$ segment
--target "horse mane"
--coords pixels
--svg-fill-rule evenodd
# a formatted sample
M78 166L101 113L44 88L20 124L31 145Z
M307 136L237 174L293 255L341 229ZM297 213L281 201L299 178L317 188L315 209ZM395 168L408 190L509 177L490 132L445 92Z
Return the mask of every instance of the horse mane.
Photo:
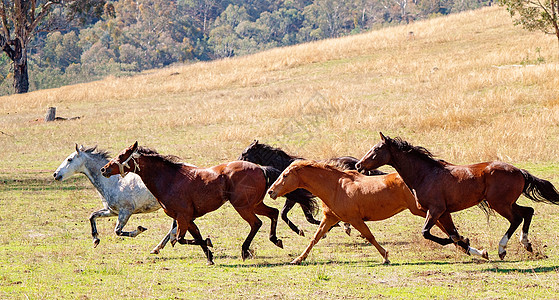
M164 161L165 162L172 164L178 165L182 165L182 163L180 157L173 155L163 155L159 154L156 150L146 147L140 146L137 148L137 152L141 154L146 156L157 157Z
M285 151L278 147L274 147L270 145L262 143L256 143L250 148L256 148L257 146L259 151L272 152L277 155L286 160L291 160L302 159L302 158L290 155L285 152Z
M404 140L399 137L393 138L386 137L390 142L390 144L394 146L399 150L416 156L426 161L434 163L441 166L450 164L443 160L436 159L432 153L427 149L423 147L419 146L415 146Z
M285 169L292 161L302 159L301 157L293 156L288 154L280 148L275 147L255 141L248 147L242 153L252 153L258 155L262 161L256 162L265 165L269 165L281 170Z
M305 167L312 167L330 170L342 172L350 171L351 172L360 173L354 170L350 170L345 165L340 163L335 160L319 161L310 160L306 160L302 159L303 160L296 160L289 166L293 169L297 169Z
M80 149L80 152L84 152L87 154L92 156L101 158L105 160L110 160L110 154L107 150L99 149L98 149L97 145L95 146L83 149Z

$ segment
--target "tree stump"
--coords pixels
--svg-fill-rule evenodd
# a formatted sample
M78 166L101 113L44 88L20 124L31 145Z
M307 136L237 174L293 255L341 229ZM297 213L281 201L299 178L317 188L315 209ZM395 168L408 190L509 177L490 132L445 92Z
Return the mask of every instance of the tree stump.
M45 117L45 122L47 122L54 121L55 119L56 111L56 107L50 107L47 109L47 113Z

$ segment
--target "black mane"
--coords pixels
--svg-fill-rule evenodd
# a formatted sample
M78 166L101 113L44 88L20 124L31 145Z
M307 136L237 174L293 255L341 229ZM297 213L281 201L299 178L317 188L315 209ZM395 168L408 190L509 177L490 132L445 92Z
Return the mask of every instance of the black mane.
M386 137L390 142L390 144L396 147L400 151L412 154L426 161L435 163L442 166L441 160L435 158L433 154L427 149L423 147L419 146L414 146L399 137L393 138Z
M295 160L302 159L301 157L292 156L288 154L280 148L276 148L269 145L260 143L256 141L244 150L239 159L241 160L245 160L260 164L262 165L271 166L278 169L283 170L290 164Z
M180 164L182 165L180 157L173 155L163 155L159 154L156 150L146 147L140 146L137 148L137 152L141 154L146 156L157 157L161 159L166 162L173 164Z

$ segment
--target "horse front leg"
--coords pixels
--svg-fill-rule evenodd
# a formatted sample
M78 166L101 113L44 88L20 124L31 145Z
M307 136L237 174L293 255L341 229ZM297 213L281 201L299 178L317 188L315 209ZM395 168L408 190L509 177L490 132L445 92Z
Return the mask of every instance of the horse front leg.
M121 210L119 213L117 223L114 230L116 235L118 236L131 237L135 237L139 234L147 230L148 229L141 226L139 226L133 231L129 232L123 231L123 229L132 214L130 211L125 210Z
M451 238L441 238L433 235L429 232L435 224L437 224L438 219L439 219L443 212L436 212L431 209L427 211L425 222L422 230L422 234L424 238L432 241L444 246L454 242ZM445 231L448 233L450 229L445 227ZM451 227L454 227L453 223ZM455 232L455 227L454 230Z
M174 243L176 243L176 238L177 224L176 220L173 219L172 227L168 233L160 242L150 253L153 254L159 254L160 250L164 248L166 246L167 242L171 241L171 242L174 247Z
M93 242L93 248L97 247L100 241L98 237L98 233L96 225L96 219L102 217L108 217L115 216L116 214L110 210L106 208L103 208L103 209L96 211L91 214L89 218L91 226Z
M293 260L290 264L301 264L305 260L312 249L329 229L338 222L340 221L338 218L332 215L325 215L322 220L313 238L310 243L300 256Z
M191 221L188 228L189 233L193 236L195 242L199 245L200 245L207 258L207 263L208 265L212 265L214 264L213 259L213 255L212 253L208 248L209 245L211 248L211 241L209 241L209 238L205 240L204 241L197 226L193 221Z
M471 255L479 256L485 259L488 259L488 252L485 250L479 250L469 246L469 240L459 235L455 226L452 220L450 213L444 212L440 217L438 221L442 225L446 232L450 237L450 238L457 246L461 247L466 254Z

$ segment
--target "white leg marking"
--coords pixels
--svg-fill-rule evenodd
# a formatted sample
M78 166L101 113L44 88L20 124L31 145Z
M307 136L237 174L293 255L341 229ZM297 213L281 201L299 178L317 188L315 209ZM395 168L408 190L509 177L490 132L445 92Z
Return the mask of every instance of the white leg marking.
M508 243L509 239L506 234L505 234L499 243L498 253L500 254L504 253Z
M520 242L525 246L523 247L528 248L530 245L528 238L528 233L524 233L523 230L520 235Z

